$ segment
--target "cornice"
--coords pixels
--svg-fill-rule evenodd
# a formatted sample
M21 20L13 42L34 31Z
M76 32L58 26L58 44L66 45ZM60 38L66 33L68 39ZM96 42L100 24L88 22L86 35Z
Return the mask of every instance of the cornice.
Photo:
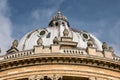
M98 57L86 55L78 55L80 56L76 55L61 54L59 53L54 53L52 54L36 54L28 56L20 57L18 58L8 59L1 62L0 63L0 71L2 71L10 69L22 67L29 66L44 65L50 65L54 64L65 65L80 65L93 67L102 68L115 71L120 72L120 62L118 62L114 60L105 58Z

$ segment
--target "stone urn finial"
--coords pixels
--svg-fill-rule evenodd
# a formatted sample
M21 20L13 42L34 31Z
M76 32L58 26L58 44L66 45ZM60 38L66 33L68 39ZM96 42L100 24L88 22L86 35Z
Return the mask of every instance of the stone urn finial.
M88 48L89 47L93 47L93 43L92 39L89 39L87 43Z
M57 37L56 36L53 40L53 44L59 44L59 41Z
M40 36L37 41L37 45L42 45L43 43L42 39L41 38Z
M18 44L18 40L14 40L12 43L12 48L17 48Z
M68 29L65 28L63 32L64 36L67 37L69 33Z
M107 43L105 42L103 42L102 48L104 49L102 50L107 50L108 48Z
M109 47L109 51L114 52L114 51L113 47Z
M12 43L12 44L11 48L7 51L8 54L13 53L15 53L19 51L17 48L18 46L18 40L14 40Z

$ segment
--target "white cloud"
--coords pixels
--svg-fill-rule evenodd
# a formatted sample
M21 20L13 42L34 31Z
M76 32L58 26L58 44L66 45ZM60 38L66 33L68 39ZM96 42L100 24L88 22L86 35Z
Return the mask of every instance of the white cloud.
M10 20L9 15L10 14L7 2L7 0L0 0L0 47L2 51L1 54L5 54L5 53L10 47L11 43L13 39L11 36L12 32L11 28L12 24Z

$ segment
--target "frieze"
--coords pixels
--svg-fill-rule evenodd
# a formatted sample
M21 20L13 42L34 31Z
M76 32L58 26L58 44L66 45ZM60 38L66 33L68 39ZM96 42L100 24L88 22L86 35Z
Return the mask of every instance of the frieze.
M55 79L60 79L64 76L80 76L78 77L82 76L80 77L84 76L88 77L92 77L93 76L89 74L93 74L94 75L95 74L100 75L95 77L100 77L106 79L110 79L110 76L112 78L120 79L120 77L117 77L115 76L102 73L97 72L99 73L86 71L72 70L39 70L37 71L30 71L22 73L13 74L7 75L0 77L0 78L4 78L10 76L23 74L27 74L20 77L25 77L25 76L29 79L34 79L32 80L37 79L45 79L43 78L47 76L49 78L53 79L57 78ZM58 73L48 73L47 75L47 71L48 72L52 72L53 71ZM59 73L59 71L65 72L69 72L67 73L61 73L63 74ZM12 79L17 78L15 76L11 78L8 79ZM35 74L39 72L40 73L42 73L42 74ZM46 72L46 73L43 73L41 72ZM76 72L78 73L80 74L76 74ZM108 75L109 77L109 78L107 77Z

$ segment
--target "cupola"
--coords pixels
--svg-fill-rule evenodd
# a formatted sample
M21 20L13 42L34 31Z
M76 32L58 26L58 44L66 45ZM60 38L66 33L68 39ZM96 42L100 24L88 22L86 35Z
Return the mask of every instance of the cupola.
M56 16L53 17L49 24L50 27L56 26L60 26L61 25L70 27L68 20L65 16L64 17L60 11L59 11Z

